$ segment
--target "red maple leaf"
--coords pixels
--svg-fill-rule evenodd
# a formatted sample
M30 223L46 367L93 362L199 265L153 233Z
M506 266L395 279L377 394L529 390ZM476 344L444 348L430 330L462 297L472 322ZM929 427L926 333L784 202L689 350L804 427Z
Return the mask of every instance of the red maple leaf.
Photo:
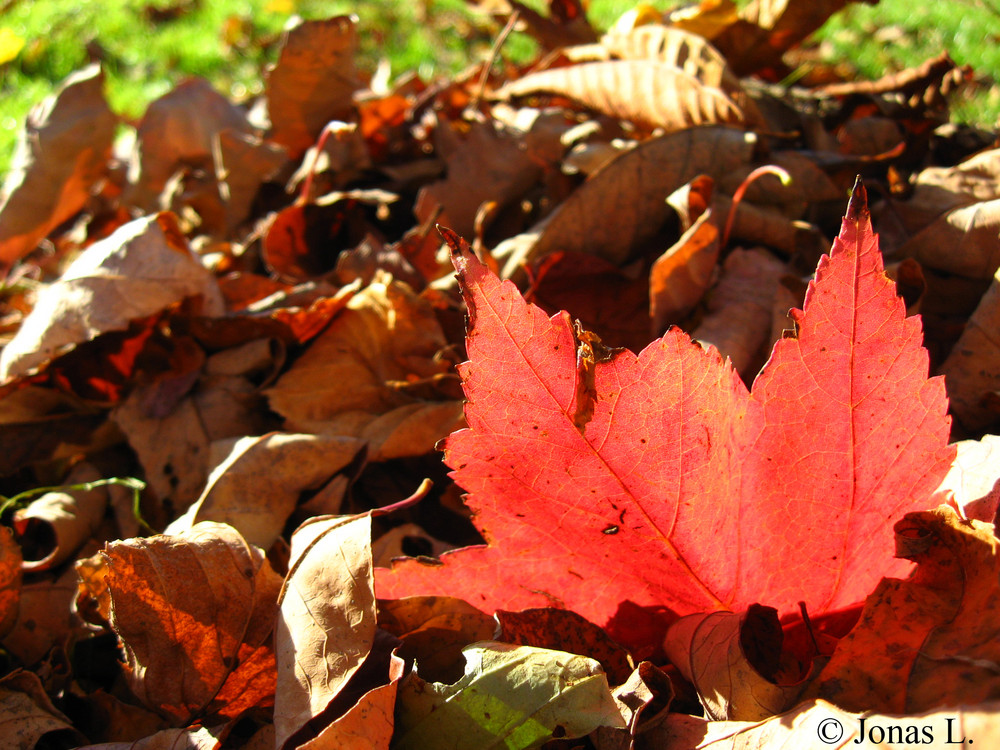
M410 559L378 571L376 586L380 599L432 593L460 597L487 611L551 605L570 609L605 627L627 645L642 645L671 617L712 609L741 610L758 601L790 614L802 600L813 615L834 611L863 600L882 576L903 574L910 564L892 559L894 521L909 511L926 508L953 460L944 381L929 377L919 318L909 317L885 273L870 222L864 189L858 184L830 255L822 258L801 310L792 311L798 337L780 340L750 391L714 348L704 349L675 328L637 354L624 350L604 353L588 334L575 334L567 312L550 317L523 299L512 283L499 281L454 236L449 239L469 312L468 362L461 366L469 427L448 437L444 455L488 544L449 552L436 564Z

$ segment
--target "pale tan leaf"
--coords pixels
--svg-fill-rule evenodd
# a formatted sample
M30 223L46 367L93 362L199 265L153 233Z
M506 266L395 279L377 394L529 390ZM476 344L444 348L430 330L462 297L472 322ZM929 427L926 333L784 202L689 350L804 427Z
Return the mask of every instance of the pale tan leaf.
M394 710L398 686L405 670L404 660L394 654L390 656L389 683L369 690L344 714L320 732L316 738L300 746L302 750L388 750L394 729Z
M103 95L104 76L98 65L93 65L71 75L59 87L53 96L34 109L29 115L3 189L4 198L0 210L0 264L8 266L28 253L53 229L83 208L91 190L102 174L111 152L117 118L111 111Z
M34 308L0 356L0 380L22 375L68 349L110 331L126 330L131 321L149 316L187 297L201 296L205 315L219 315L224 307L216 281L191 253L173 214L160 213L128 223L103 240L90 245L65 271L60 279L42 292Z
M963 440L956 443L957 453L955 461L937 492L951 491L958 506L964 511L965 517L993 524L1000 501L1000 436L988 434L977 440Z
M790 711L759 722L712 721L683 714L671 714L667 720L642 736L638 749L669 748L673 750L724 750L824 748L835 750L885 750L909 747L945 748L967 746L969 737L979 746L991 746L1000 741L1000 726L996 720L1000 703L988 703L904 716L868 712L859 715L845 711L823 699L804 703Z
M742 110L720 89L704 85L691 75L670 65L647 60L616 60L583 64L531 73L502 87L496 94L502 97L518 97L544 93L566 96L589 108L614 117L630 120L640 125L674 131L698 125L746 122Z
M292 536L290 568L285 580L275 634L278 680L274 716L276 747L281 748L288 739L325 710L331 701L337 697L368 656L374 641L376 626L375 599L371 555L371 520L369 514L356 517L317 517L300 526Z
M271 124L271 140L286 147L290 158L297 159L312 145L325 125L332 120L348 120L353 110L353 94L361 85L356 72L354 58L357 44L355 20L348 15L320 20L298 21L284 32L277 64L267 73L265 92Z
M957 207L940 216L910 239L897 250L900 255L914 258L927 267L972 278L990 278L1000 267L1000 198Z
M680 131L651 139L609 161L569 196L535 232L540 233L534 244L516 236L496 247L494 255L503 262L503 277L510 278L519 274L521 265L533 262L555 250L576 251L598 255L617 265L622 264L637 245L654 235L664 223L672 210L664 198L700 174L717 178L750 162L756 140L753 134L719 125Z
M317 490L351 462L364 445L354 438L272 433L258 437L247 437L237 440L227 458L213 469L201 497L179 518L166 528L165 533L180 533L203 521L214 521L232 526L250 543L268 551L280 535L288 519L295 510L302 493Z
M679 28L649 23L624 32L610 32L601 38L601 43L613 54L621 59L656 61L680 69L706 86L719 88L727 91L739 89L739 82L729 69L725 59L704 37Z
M754 643L761 652L776 644L780 648L782 635L775 611L759 606L741 614L730 612L713 612L682 617L668 630L664 643L664 649L669 659L694 686L707 716L714 720L753 721L767 718L790 708L802 691L803 685L781 686L763 675L744 649L744 642ZM752 632L745 641L744 629Z

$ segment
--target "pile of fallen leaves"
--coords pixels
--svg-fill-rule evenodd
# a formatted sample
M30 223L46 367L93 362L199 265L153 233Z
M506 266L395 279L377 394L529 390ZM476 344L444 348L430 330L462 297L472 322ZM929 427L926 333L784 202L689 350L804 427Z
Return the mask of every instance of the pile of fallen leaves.
M1000 741L1000 558L994 533L1000 460L991 431L1000 426L1000 153L995 135L948 123L946 96L972 75L945 55L879 81L782 84L804 39L844 2L754 0L739 11L721 1L662 15L641 10L599 37L575 0L550 0L548 16L511 3L500 20L537 37L545 53L527 69L502 62L502 52L449 80L371 76L355 66L356 22L343 16L289 28L260 100L235 104L196 78L163 95L131 130L107 106L99 67L79 71L30 116L0 212L3 348L0 364L0 620L5 676L0 679L0 729L5 747L254 748L555 748L836 747Z

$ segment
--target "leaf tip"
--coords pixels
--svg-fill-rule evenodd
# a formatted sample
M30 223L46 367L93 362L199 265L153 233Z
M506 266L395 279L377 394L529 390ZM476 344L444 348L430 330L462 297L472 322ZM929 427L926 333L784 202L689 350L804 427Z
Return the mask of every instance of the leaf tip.
M845 218L848 221L859 223L871 220L868 208L867 193L860 175L858 175L852 191Z

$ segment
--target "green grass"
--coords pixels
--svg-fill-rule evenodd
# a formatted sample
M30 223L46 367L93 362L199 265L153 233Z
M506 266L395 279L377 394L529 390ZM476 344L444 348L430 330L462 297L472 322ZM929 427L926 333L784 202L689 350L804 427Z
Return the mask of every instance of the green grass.
M0 60L4 60L4 40L24 41L14 58L0 64L0 173L6 171L18 132L30 107L52 91L57 82L98 55L108 75L108 95L112 108L127 118L139 118L149 102L170 89L183 75L203 75L221 91L238 99L261 92L264 66L275 59L279 33L293 12L310 19L351 12L360 18L361 64L370 70L384 54L390 56L393 74L416 69L425 77L456 71L486 56L497 29L490 19L470 11L465 0L424 0L413 2L386 0L157 0L0 0ZM849 60L863 77L874 77L918 63L943 49L981 72L1000 71L1000 36L987 30L1000 28L1000 0L943 0L921 4L906 0L883 0L878 6L852 6L831 20L818 36L832 60ZM958 103L956 118L991 127L1000 115L1000 87L994 86ZM592 0L589 13L596 27L605 28L636 3L619 0ZM533 42L515 33L505 48L504 53L523 60L533 55ZM655 6L665 10L676 3L660 0ZM542 8L544 0L531 0L530 5ZM150 6L162 11L157 18L149 10Z

